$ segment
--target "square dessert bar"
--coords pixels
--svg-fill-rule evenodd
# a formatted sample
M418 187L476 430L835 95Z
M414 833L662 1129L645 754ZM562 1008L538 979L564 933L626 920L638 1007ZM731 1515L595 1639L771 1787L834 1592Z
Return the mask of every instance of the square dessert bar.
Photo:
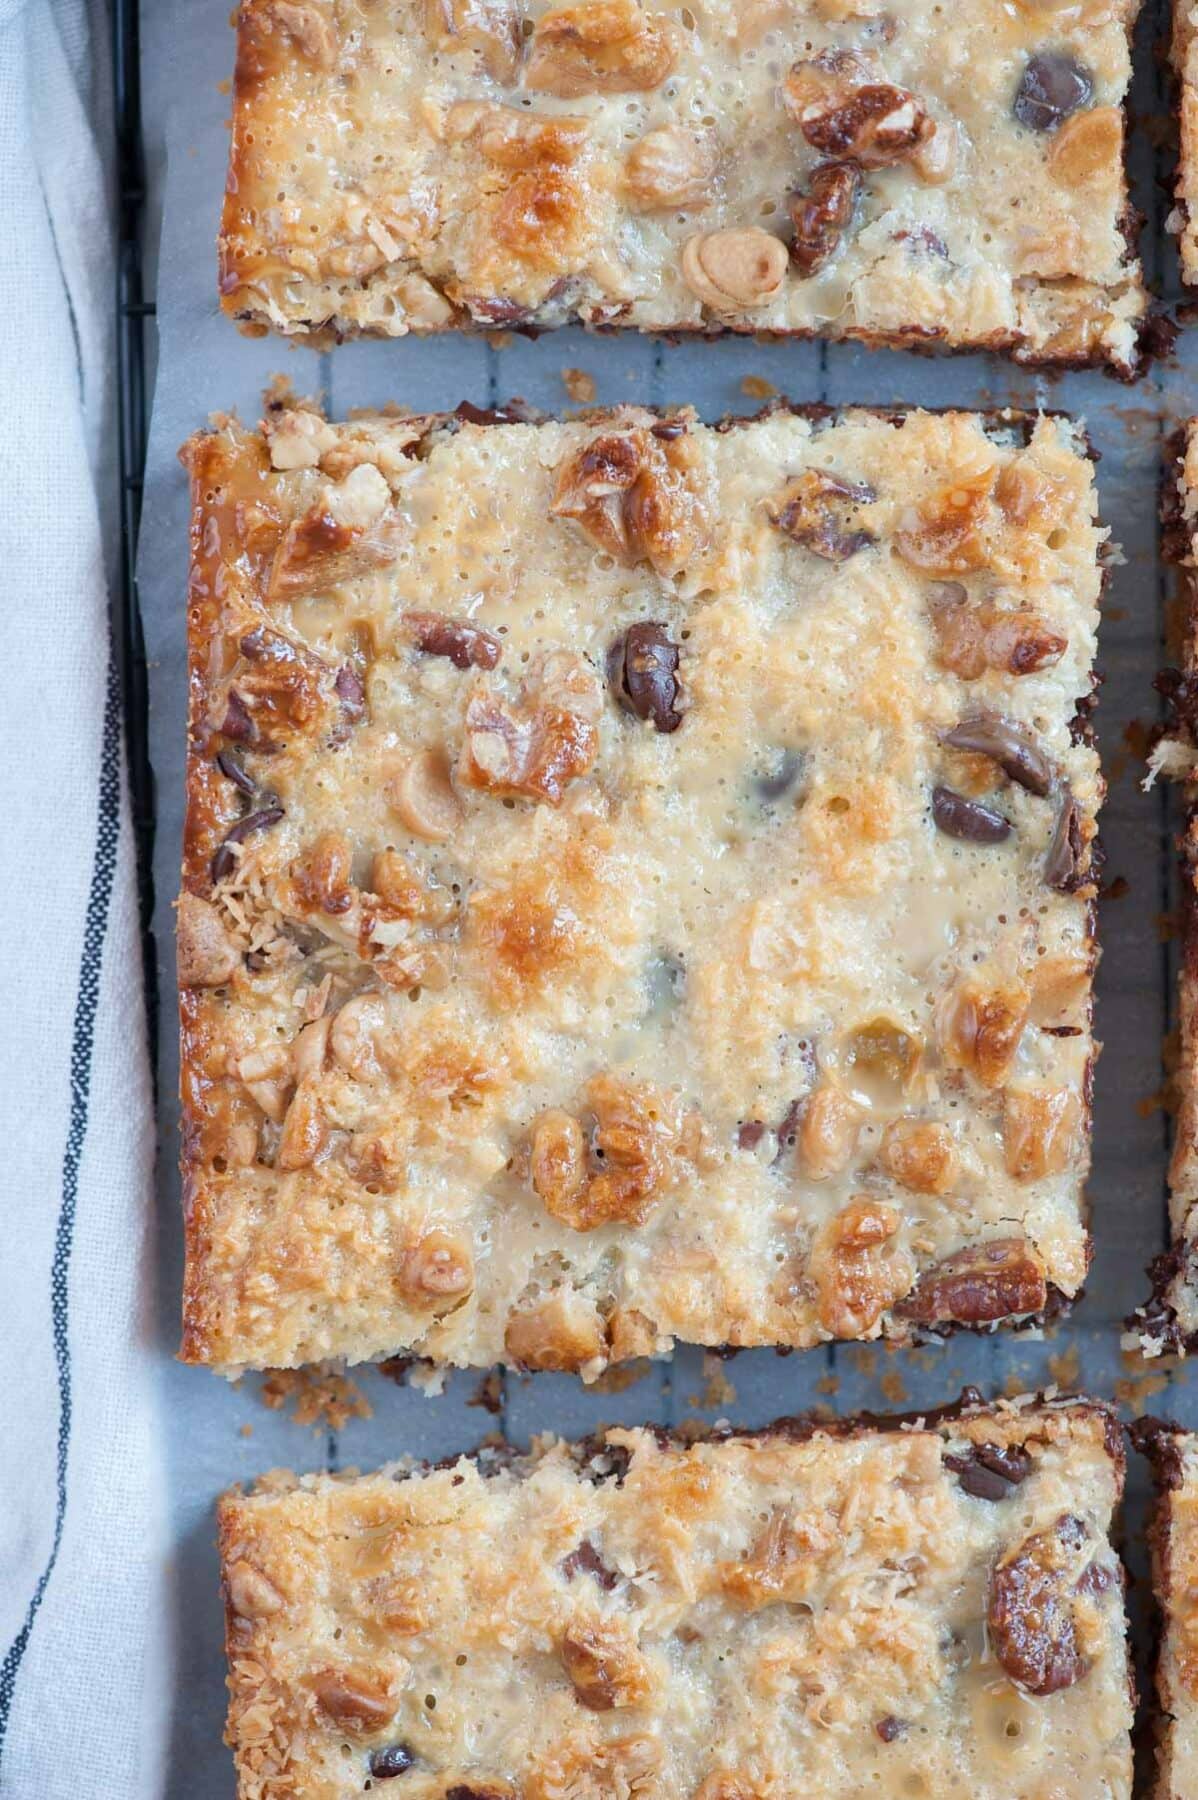
M1162 675L1157 684L1167 698L1168 727L1151 760L1152 775L1169 775L1181 785L1189 810L1181 837L1180 954L1178 1021L1178 1057L1173 1079L1178 1102L1169 1175L1171 1248L1152 1265L1153 1298L1131 1322L1146 1355L1198 1347L1198 735L1198 421L1191 420L1176 435L1167 461L1162 510L1162 555L1177 573L1182 667Z
M1154 1791L1158 1800L1198 1800L1198 1435L1167 1422L1143 1418L1132 1429L1133 1442L1151 1459L1157 1487L1157 1501L1150 1530L1154 1590L1160 1613L1160 1634L1156 1660L1158 1782Z
M244 0L239 12L231 161L220 243L220 284L225 310L252 329L337 335L584 323L659 331L747 331L1009 352L1022 361L1135 369L1145 305L1123 172L1124 106L1130 76L1129 35L1139 0L1084 0L1064 8L1033 0L853 0L712 0L695 8L634 0L375 0Z
M789 1346L1036 1319L1076 1293L1088 1267L1081 1189L1087 1166L1097 758L1086 733L1103 540L1084 440L1066 419L773 411L716 428L631 408L566 422L374 415L333 426L312 410L278 404L256 433L228 421L192 440L191 707L184 887L179 914L187 1258L184 1355L228 1370L413 1351L444 1362L584 1371L688 1342Z
M1120 1565L1107 1536L1124 1478L1119 1426L1101 1405L1012 1403L914 1423L784 1421L759 1433L680 1443L650 1430L615 1430L579 1446L543 1441L526 1457L486 1452L438 1468L347 1477L277 1473L219 1505L231 1698L227 1738L238 1764L240 1800L288 1796L343 1800L377 1788L415 1800L851 1800L866 1794L1026 1800L1029 1795L1111 1800L1131 1794L1131 1693Z

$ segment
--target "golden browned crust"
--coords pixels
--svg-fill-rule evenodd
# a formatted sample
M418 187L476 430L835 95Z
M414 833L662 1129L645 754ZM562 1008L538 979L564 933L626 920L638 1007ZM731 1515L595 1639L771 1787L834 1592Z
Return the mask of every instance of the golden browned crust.
M309 409L274 406L257 436L229 422L193 441L192 713L180 949L187 1231L184 1356L228 1369L417 1350L444 1361L583 1370L687 1341L742 1344L924 1334L1035 1318L1080 1288L1089 1258L1080 1195L1087 1162L1097 760L1075 717L1090 688L1101 542L1085 448L1064 420L777 411L722 429L630 409L566 424L368 417L333 427Z
M575 1448L545 1439L526 1458L488 1452L434 1469L341 1478L273 1473L252 1494L229 1493L219 1507L231 1697L228 1738L237 1759L240 1800L340 1800L402 1773L402 1791L423 1800L482 1795L542 1800L565 1793L601 1800L770 1800L794 1793L839 1800L867 1791L949 1793L956 1784L981 1800L1047 1792L1120 1800L1130 1794L1132 1702L1119 1565L1108 1536L1123 1484L1123 1452L1112 1415L1096 1403L1021 1401L908 1421L786 1421L762 1431L679 1442L654 1431L617 1429Z
M836 0L722 0L680 27L674 13L630 0L585 0L578 6L499 0L246 0L239 9L232 148L220 246L221 303L249 329L340 335L559 325L843 337L875 344L1007 351L1023 362L1135 369L1146 310L1123 171L1124 108L1136 0L1089 0L1050 22L1035 5L983 0L949 21L934 0L845 7Z

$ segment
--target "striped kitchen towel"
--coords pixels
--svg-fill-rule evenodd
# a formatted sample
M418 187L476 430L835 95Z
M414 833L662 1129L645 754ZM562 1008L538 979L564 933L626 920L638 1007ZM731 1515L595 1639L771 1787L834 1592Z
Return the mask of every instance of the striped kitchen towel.
M107 17L99 0L0 0L0 604L0 1146L4 1218L0 1246L0 1367L4 1367L0 1459L0 1794L7 1800L74 1800L81 1792L122 1800L161 1793L167 1657L163 1490L155 1423L150 1305L152 1131L133 867L108 602L115 551L114 269L109 148L112 142Z

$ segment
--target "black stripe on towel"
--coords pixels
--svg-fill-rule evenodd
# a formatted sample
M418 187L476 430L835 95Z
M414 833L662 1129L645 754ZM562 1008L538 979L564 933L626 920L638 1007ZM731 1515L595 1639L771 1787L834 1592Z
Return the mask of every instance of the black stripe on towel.
M72 1409L68 1278L73 1241L79 1173L87 1127L92 1058L103 952L116 862L120 817L120 698L116 664L110 649L103 723L97 828L74 1015L70 1070L71 1092L68 1129L63 1156L60 1203L51 1269L50 1302L59 1399L55 1522L50 1554L32 1595L23 1625L0 1664L0 1762L3 1754L16 1683L35 1620L53 1572L61 1544L65 1519Z

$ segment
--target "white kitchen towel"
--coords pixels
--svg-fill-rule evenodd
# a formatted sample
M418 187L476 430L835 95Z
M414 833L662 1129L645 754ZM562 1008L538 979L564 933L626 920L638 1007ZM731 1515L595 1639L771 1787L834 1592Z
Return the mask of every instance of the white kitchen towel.
M0 0L0 626L0 1369L0 1795L6 1800L140 1800L161 1794L169 1664L166 1624L163 1484L155 1425L150 1292L152 1128L131 839L122 762L121 715L109 620L116 490L113 192L108 22L100 0Z

